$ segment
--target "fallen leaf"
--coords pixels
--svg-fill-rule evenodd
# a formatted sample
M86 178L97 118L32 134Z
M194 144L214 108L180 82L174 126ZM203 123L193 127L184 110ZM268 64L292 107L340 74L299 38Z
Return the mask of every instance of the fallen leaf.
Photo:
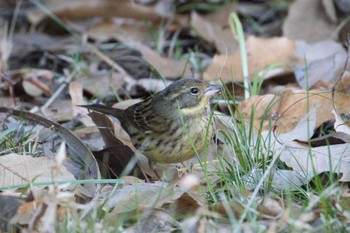
M74 81L69 84L69 93L71 97L72 101L72 105L73 113L72 111L73 117L81 116L79 118L79 119L84 125L88 126L92 126L94 125L90 118L87 116L88 110L85 108L77 106L80 105L84 105L85 101L83 95L83 89L80 81Z
M215 44L216 47L220 54L231 54L235 52L238 48L238 43L229 27L224 28L218 23L214 21L209 20L205 17L200 15L194 11L193 11L191 15L191 25L201 37L211 43ZM228 20L228 16L227 18L226 20Z
M339 181L346 182L350 182L350 155L346 152L349 151L350 146L349 142L344 144L323 146L315 148L303 148L294 146L294 147L289 146L284 149L279 158L295 171L306 173L314 173L314 176L323 172L331 172L339 174L343 174Z
M98 97L99 99L103 99L109 95L115 95L114 91L117 91L122 88L123 84L125 83L124 79L124 75L119 73L103 71L104 72L96 73L92 74L91 77L82 79L81 81L84 91L88 92L92 95Z
M263 130L266 130L273 126L276 126L276 132L280 134L291 131L311 108L315 108L317 117L315 128L319 127L324 122L334 119L333 115L331 112L334 106L339 109L343 109L343 111L350 111L350 96L346 95L339 95L335 102L333 100L331 92L325 91L311 90L308 92L304 90L288 90L278 96L268 95L258 97L256 96L242 102L238 106L239 111L241 112L244 118L248 119L252 116L254 116L254 125L256 129L260 128L261 121L263 121ZM252 104L254 107L254 115L252 115ZM265 118L261 118L265 115Z
M62 166L59 173L55 173L52 177L52 170L56 165L55 161L51 160L46 157L34 157L16 154L12 153L4 156L0 156L0 179L1 181L0 188L2 188L15 185L26 184L30 182L51 182L56 181L75 180L74 176L69 172Z
M314 177L314 173L312 172L307 173L298 171L290 170L276 170L273 174L271 181L271 188L277 192L286 191L299 191L300 187L306 184ZM243 176L242 179L246 182L246 186L248 190L254 190L259 182L263 175L263 170L256 170Z
M330 20L334 23L337 23L337 15L336 11L335 4L332 0L322 0L322 4L324 8L325 12Z
M128 213L135 210L141 211L141 213L148 210L152 208L159 208L168 203L172 203L183 195L184 191L182 191L164 182L158 182L152 183L142 183L126 186L122 188L115 191L112 196L108 199L104 208L109 209L114 208L111 212L109 216L107 221L115 221L115 217L120 215L122 213Z
M335 118L334 128L336 132L340 132L344 133L348 135L350 135L350 129L349 125L347 125L338 113L333 109L332 112Z
M283 200L281 199L275 199L267 197L263 197L265 198L260 198L262 199L257 201L260 202L257 208L257 210L261 213L265 215L270 216L276 217L281 215L285 210L285 204Z
M328 40L312 43L306 43L303 41L296 41L296 55L300 61L304 61L304 62L296 64L294 71L295 76L298 83L302 88L311 87L319 81L327 81L334 82L340 76L343 71L346 60L346 51L340 43L334 41Z
M318 0L295 0L289 8L288 15L284 22L283 29L283 35L289 38L294 39L298 39L303 40L309 42L314 42L323 40L328 39L332 37L332 33L336 30L336 24L332 23L327 17L322 6L322 2Z
M171 78L188 77L192 76L191 67L190 62L182 60L177 60L170 58L164 57L162 56L154 50L145 45L133 40L130 38L123 38L122 41L134 49L138 50L142 55L143 59L150 64L151 68L153 68L163 76L161 77ZM118 39L121 40L119 36Z
M282 64L285 71L289 69L288 67L296 61L295 52L295 42L285 37L265 38L258 38L250 35L246 41L246 45L249 74L249 78L253 81L253 74L262 70L273 64ZM235 53L228 55L215 55L211 64L203 75L204 80L211 80L221 78L226 80L243 82L242 65L240 51L236 51Z
M1 218L0 219L0 231L3 232L8 232L9 229L11 229L10 225L10 221L16 214L18 209L24 202L23 198L18 197L16 196L0 195L0 207L1 205L0 214Z
M333 93L334 95L333 96L334 102L338 103L342 103L342 105L335 105L334 108L334 113L333 113L336 117L338 126L342 125L340 130L346 130L350 125L350 121L349 117L350 113L350 103L346 102L346 98L350 96L350 63L349 59L350 55L350 51L348 48L347 58L344 70L340 78L336 83L334 87ZM344 118L340 117L344 115Z
M49 0L45 2L45 8L53 14L60 18L67 20L83 19L95 17L111 17L132 18L140 20L146 19L150 21L160 21L164 16L159 15L153 8L144 6L139 4L135 4L127 0L120 0L117 2L109 0L87 0L83 2L79 0L62 1ZM32 10L27 12L28 19L33 25L37 25L49 16L41 9L35 8Z
M135 22L135 20L130 20L123 18L115 18L111 19L106 19L90 28L89 27L88 33L88 37L98 42L105 42L114 39L116 39L115 34L121 32L125 34L137 41L144 43L148 43L152 40L148 31L152 29L154 30L160 25L154 23L141 20Z
M179 223L175 220L173 216L169 215L165 210L155 209L154 208L151 212L140 216L139 215L138 222L124 231L125 233L146 232L172 232L176 231L178 227L177 227Z

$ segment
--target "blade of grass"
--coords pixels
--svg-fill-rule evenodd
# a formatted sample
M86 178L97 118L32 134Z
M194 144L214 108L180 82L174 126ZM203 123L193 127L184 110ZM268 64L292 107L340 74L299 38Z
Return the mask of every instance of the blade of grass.
M231 30L234 35L237 34L239 43L241 57L242 65L242 69L244 81L245 97L247 100L250 96L250 83L248 67L247 53L246 48L244 34L242 25L238 17L237 13L233 12L232 14L231 12L229 19L229 23Z

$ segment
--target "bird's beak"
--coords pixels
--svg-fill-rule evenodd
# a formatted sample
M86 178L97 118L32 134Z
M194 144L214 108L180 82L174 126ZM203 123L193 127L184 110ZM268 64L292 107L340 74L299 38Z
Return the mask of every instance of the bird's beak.
M211 96L217 93L222 91L222 86L220 85L215 85L209 84L206 90L204 95L207 96Z

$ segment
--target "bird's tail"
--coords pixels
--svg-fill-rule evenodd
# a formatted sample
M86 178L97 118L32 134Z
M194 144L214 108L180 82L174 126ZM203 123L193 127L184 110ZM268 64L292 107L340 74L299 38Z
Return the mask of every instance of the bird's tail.
M79 107L83 107L88 109L91 110L101 113L107 114L115 117L119 119L123 117L124 115L124 110L114 108L99 104L92 104L90 105L78 105Z

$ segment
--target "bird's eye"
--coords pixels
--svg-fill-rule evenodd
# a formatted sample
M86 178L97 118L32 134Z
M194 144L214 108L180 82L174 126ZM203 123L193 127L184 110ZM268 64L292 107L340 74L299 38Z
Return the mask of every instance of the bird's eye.
M191 94L195 94L193 95L199 94L199 89L195 87L194 87L190 89Z

